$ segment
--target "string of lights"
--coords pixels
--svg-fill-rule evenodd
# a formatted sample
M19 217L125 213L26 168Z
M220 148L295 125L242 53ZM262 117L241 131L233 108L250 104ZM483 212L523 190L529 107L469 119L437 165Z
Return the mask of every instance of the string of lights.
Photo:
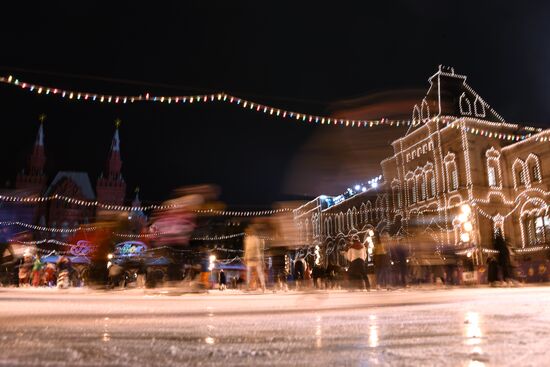
M15 221L1 221L0 226L19 226L34 230L49 232L58 233L74 233L80 231L95 231L98 227L84 227L80 226L72 228L61 228L41 226L29 224L23 222Z
M46 243L49 244L53 244L61 246L72 247L77 245L61 241L54 239L44 239L42 240L28 241L14 240L10 240L10 242L15 243L31 246L34 245L41 245ZM90 245L91 247L95 247L96 246Z
M244 109L260 112L281 118L290 119L309 123L344 126L349 127L370 127L382 125L395 126L416 126L432 119L420 120L395 120L382 118L378 120L337 118L292 111L258 103L231 95L223 92L208 94L172 96L157 96L148 94L142 95L117 95L101 94L78 91L67 90L60 88L49 87L21 81L10 75L6 77L0 77L0 83L16 86L22 89L42 95L54 95L72 100L122 104L140 102L150 102L183 104L219 102L234 104ZM508 123L493 123L484 120L474 119L481 123L487 124L495 128L503 126L520 128L530 132L526 135L522 135L498 132L480 128L466 127L467 132L477 135L511 141L523 140L532 136L532 132L539 132L543 129L534 127ZM460 123L463 118L457 119L451 116L434 117L455 128L461 128ZM550 139L547 135L535 138L539 141L545 142Z
M471 134L476 135L508 141L518 141L526 139L533 136L532 132L525 135L520 135L507 133L497 132L486 129L474 127L466 126L462 126L462 123L466 120L463 118L458 119L454 119L451 121L444 119L443 120L444 123L453 128L462 129ZM535 140L545 142L550 139L546 136L536 136ZM530 129L535 129L537 128L530 127Z
M550 250L550 246L544 245L546 246L539 246L520 248L515 248L512 250L516 253L520 254L537 252L541 251Z
M232 239L245 236L247 234L243 233L236 233L236 234L217 236L208 236L194 237L190 238L193 240L202 241L218 241L223 240Z
M158 96L147 93L143 95L116 95L93 93L69 90L24 82L10 75L6 77L0 77L0 82L6 84L18 87L40 95L54 95L66 99L72 100L105 103L124 104L142 102L153 102L169 104L186 104L220 102L233 104L245 109L270 115L277 117L310 123L342 126L349 127L371 127L381 125L398 126L408 126L413 122L410 120L392 120L383 118L374 120L336 118L292 111L279 108L259 103L249 100L241 98L222 92L207 94L191 95L169 96Z
M24 196L0 195L0 201L23 203L40 203L57 200L66 202L70 204L82 206L93 206L108 210L119 211L138 211L161 210L166 210L184 208L185 206L180 204L160 205L155 204L144 206L133 206L115 205L107 204L96 201L92 201L74 198L61 195L55 194L50 196ZM195 210L195 214L204 215L229 216L242 217L264 216L293 211L290 207L275 209L255 211L231 211L225 210L203 209Z

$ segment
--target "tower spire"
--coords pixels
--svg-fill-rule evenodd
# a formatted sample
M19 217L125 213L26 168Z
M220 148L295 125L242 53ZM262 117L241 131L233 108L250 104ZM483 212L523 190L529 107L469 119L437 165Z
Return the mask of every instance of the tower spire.
M116 128L113 137L110 150L110 154L107 169L109 177L117 178L116 177L120 176L122 163L120 155L120 143L119 128L121 121L118 117L115 121L115 126Z
M39 117L40 124L31 156L29 162L29 173L34 174L42 174L44 169L45 162L44 141L44 129L43 127L46 116L45 114L41 114Z
M26 172L24 171L17 175L16 182L16 188L21 189L29 189L37 193L41 193L45 186L46 181L46 177L44 173L44 170L46 158L44 148L44 129L43 125L46 118L46 114L41 114L39 117L40 124L32 152L29 158Z
M124 201L126 188L126 184L122 176L121 171L122 164L120 152L120 143L119 128L121 121L118 117L115 121L115 126L116 128L112 140L106 167L106 174L100 176L98 180L96 188L98 201L105 202L111 204L116 204L121 205Z

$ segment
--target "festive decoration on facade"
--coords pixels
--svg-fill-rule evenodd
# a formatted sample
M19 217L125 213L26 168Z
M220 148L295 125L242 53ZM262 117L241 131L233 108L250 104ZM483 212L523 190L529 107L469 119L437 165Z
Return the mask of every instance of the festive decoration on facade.
M339 195L336 203L327 206L327 199L334 201L333 197L322 195L294 210L294 218L299 234L298 242L305 248L319 245L331 262L341 261L335 249L340 248L355 235L364 233L371 226L379 237L390 245L402 241L410 245L410 251L415 252L415 243L432 244L431 256L445 262L445 252L454 249L453 253L479 264L484 264L484 257L497 253L491 248L495 233L502 233L512 246L514 255L535 254L550 249L550 189L547 176L550 169L540 158L547 153L547 144L531 144L550 140L550 131L507 123L478 96L470 89L464 87L463 97L453 96L457 84L465 81L465 77L439 70L430 80L432 85L421 107L413 109L413 121L418 121L405 135L393 142L393 155L381 162L383 177L378 185L363 193L360 184L351 191L362 195ZM437 111L437 118L428 116L430 112ZM466 97L474 102L470 105Z

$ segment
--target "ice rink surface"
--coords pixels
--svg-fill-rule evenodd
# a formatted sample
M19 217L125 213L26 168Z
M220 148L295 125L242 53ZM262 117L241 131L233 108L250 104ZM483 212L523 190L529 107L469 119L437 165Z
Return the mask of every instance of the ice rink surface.
M62 291L51 289L0 289L0 366L255 366L491 366L550 366L550 287L509 288L404 289L391 291L349 292L344 291L262 294L212 291L208 294L183 294L176 289L148 291L137 290L109 292L77 289Z

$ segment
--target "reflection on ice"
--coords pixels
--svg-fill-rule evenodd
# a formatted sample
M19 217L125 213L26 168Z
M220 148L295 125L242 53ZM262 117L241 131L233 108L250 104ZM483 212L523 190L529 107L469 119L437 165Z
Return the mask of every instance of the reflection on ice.
M322 317L319 315L317 315L316 318L316 329L315 333L316 339L316 348L322 348Z
M465 343L468 345L477 345L481 343L482 332L480 328L479 315L477 312L466 312L465 329L466 339Z
M111 340L111 337L109 333L105 332L104 334L103 332L102 341L107 342Z
M374 348L378 346L379 344L379 337L378 333L377 316L375 315L369 315L369 334L368 341L369 347Z
M370 325L369 328L369 347L373 348L378 346L379 339L378 334L378 326L374 325Z
M485 363L484 363L480 361L477 361L473 360L469 362L468 367L485 367Z

